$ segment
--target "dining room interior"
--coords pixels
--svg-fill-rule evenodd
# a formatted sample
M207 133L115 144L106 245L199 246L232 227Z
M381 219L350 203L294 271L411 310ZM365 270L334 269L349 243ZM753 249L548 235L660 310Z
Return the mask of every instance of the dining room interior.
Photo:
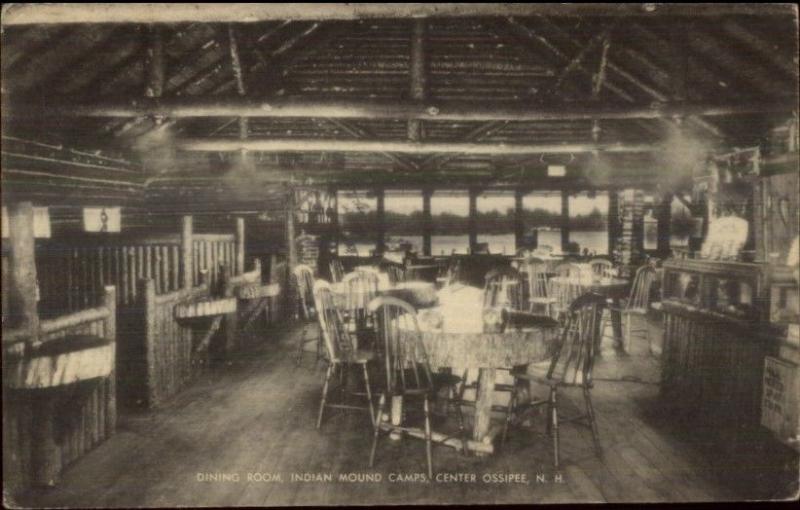
M2 314L4 503L16 508L717 502L797 499L800 476L800 355L798 103L798 12L795 4L6 4L2 16Z

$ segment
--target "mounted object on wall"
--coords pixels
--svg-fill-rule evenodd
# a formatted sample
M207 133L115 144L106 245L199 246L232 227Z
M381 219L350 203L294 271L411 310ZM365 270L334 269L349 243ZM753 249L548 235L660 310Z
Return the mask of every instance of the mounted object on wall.
M103 208L105 207L88 207L83 209L83 224L85 232L121 232L121 215L119 207Z

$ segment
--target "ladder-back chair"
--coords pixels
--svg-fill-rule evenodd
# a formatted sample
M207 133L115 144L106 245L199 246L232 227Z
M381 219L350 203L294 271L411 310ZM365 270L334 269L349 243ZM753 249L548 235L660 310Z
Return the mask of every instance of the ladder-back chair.
M485 282L483 298L483 309L505 306L515 310L523 310L523 291L522 278L520 272L510 267L500 267L489 270L485 276Z
M521 411L523 407L532 407L546 404L548 412L547 433L553 438L554 468L558 469L560 460L559 441L559 422L580 421L590 428L595 448L598 455L602 454L595 414L590 395L592 384L592 374L595 356L600 347L602 314L606 304L605 297L589 292L576 299L568 309L561 333L560 343L553 358L548 362L529 365L523 370L512 371L515 382L503 433L501 440L505 441L508 427L515 412ZM581 387L584 399L585 413L565 419L559 417L558 406L558 388ZM535 382L549 387L549 394L547 400L533 400L524 406L517 404L519 381Z
M644 333L649 345L649 330L646 324L643 328L634 329L632 325L632 319L634 315L644 318L647 314L650 303L650 297L652 286L656 281L657 273L655 268L652 265L648 264L637 268L627 301L619 308L610 307L610 311L620 313L623 318L625 325L624 342L626 351L630 352L633 333ZM607 324L610 318L606 318L603 325L604 331Z
M339 310L335 305L334 298L328 282L319 279L314 286L314 298L317 311L317 315L330 362L326 373L318 415L317 428L321 427L325 408L335 408L365 410L369 412L371 420L374 420L374 414L371 388L368 370L368 364L375 358L374 353L357 350L344 324ZM331 380L336 371L340 371L340 378L343 370L348 370L352 366L360 366L363 372L365 389L364 393L355 393L366 397L368 407L362 407L342 404L332 404L328 402L328 391ZM344 393L344 383L342 383L341 392Z
M306 334L312 325L316 320L316 308L313 295L314 281L313 269L306 265L301 264L294 267L293 274L298 297L300 314L303 321L303 328L300 335L296 362L298 365L301 363L305 345L307 341ZM322 336L321 333L317 336L317 344L316 348L317 362L322 356Z
M374 423L376 423L370 457L370 467L374 466L375 455L379 436L381 431L404 433L412 437L423 438L426 442L426 455L428 475L433 479L432 454L433 435L430 423L430 401L440 389L448 389L448 407L454 406L458 417L463 450L466 454L467 438L460 406L461 402L456 397L456 388L462 379L449 373L441 372L432 372L422 339L415 309L409 304L399 299L391 297L379 297L371 302L369 308L377 317L379 336L383 344L384 359L386 378L386 391L381 394ZM424 425L423 429L405 426L401 418L400 423L382 420L388 403L394 397L402 397L407 404L410 399L423 398ZM448 438L441 439L441 435L437 433L437 442L444 441Z

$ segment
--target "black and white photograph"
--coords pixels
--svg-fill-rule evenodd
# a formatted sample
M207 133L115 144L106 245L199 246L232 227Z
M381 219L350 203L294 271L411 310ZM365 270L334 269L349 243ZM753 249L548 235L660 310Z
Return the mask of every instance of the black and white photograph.
M798 134L798 5L785 3L5 3L0 20L2 259L2 336L3 506L9 508L132 508L777 502L800 497L800 141Z

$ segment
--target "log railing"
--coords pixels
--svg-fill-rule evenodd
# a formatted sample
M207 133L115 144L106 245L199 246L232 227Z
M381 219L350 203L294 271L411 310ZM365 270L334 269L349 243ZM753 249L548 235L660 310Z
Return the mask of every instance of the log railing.
M46 390L30 390L6 387L4 375L3 408L4 480L11 491L35 485L53 485L63 469L113 434L117 416L115 372L113 368L109 376L82 381ZM43 346L52 341L72 335L90 335L104 338L111 342L116 342L116 300L114 287L106 287L100 306L39 322L38 346ZM30 333L19 331L4 331L4 363L12 363L13 353L20 353ZM4 364L4 372L8 367Z
M237 312L226 315L224 323L224 349L226 353L243 347L250 339L264 336L259 334L267 330L279 317L276 312L279 301L282 286L278 283L262 284L262 272L260 260L254 259L254 270L235 276L228 276L228 271L223 267L222 291L224 296L237 296Z
M208 271L208 281L212 288L218 287L222 274L219 267L223 266L235 269L237 253L237 243L233 234L194 234L193 239L193 269L194 267L193 284L198 285L200 281L200 275L203 270Z

